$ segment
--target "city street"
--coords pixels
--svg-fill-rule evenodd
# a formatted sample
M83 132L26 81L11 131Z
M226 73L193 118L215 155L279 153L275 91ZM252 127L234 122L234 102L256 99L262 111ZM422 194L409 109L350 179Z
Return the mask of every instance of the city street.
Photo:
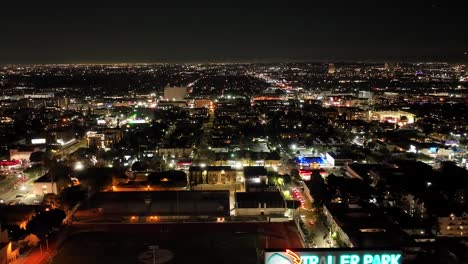
M328 229L324 223L319 220L322 218L318 217L319 212L314 206L308 197L304 193L301 188L293 187L291 189L293 193L297 192L297 198L301 203L301 207L298 214L303 222L305 227L310 235L311 241L310 241L315 247L322 248L327 248L331 245L326 241L330 241L329 238L329 234Z
M83 148L87 147L87 139L85 136L84 138L75 142L74 143L59 150L57 150L56 154L57 156L60 155L65 157L73 153L79 149L79 148Z
M285 190L289 191L292 195L293 199L297 200L301 202L301 206L298 210L298 214L305 227L307 233L309 234L306 239L310 247L325 248L333 247L329 232L329 229L323 221L325 218L318 215L321 211L316 209L308 196L304 192L302 186L296 186L294 183L285 185ZM294 157L283 144L277 144L278 148L282 161L282 165L278 170L279 174L290 174L292 169L296 169L298 167L291 164L291 161Z
M16 188L14 183L10 184L10 189L0 195L0 201L5 204L37 204L42 201L42 197L37 196L33 194L33 182L38 178L32 178L18 184Z

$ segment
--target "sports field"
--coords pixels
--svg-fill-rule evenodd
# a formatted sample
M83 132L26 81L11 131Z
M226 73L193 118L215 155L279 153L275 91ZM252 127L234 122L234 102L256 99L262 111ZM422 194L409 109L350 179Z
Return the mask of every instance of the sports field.
M54 257L53 264L98 264L107 263L112 264L153 263L153 253L149 246L156 246L160 249L156 251L156 263L228 263L233 263L253 264L257 263L257 249L272 248L298 248L302 247L299 237L292 223L196 223L168 224L163 223L159 224L82 224L74 225L69 229L73 230L67 241L61 247L58 254ZM170 258L170 261L164 261Z

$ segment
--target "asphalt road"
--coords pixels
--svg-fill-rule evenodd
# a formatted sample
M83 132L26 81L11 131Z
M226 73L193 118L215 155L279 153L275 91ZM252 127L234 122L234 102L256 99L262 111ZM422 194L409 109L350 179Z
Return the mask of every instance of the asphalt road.
M68 156L76 151L80 148L87 147L87 140L88 139L84 138L80 140L79 140L73 144L64 148L61 149L56 152L56 155Z
M15 189L12 184L10 190L0 195L0 199L6 204L14 203L15 204L21 204L19 203L28 204L34 204L34 201L41 201L43 197L39 197L33 194L33 183L35 179L36 178L30 179L29 179L23 183L19 184L19 187Z

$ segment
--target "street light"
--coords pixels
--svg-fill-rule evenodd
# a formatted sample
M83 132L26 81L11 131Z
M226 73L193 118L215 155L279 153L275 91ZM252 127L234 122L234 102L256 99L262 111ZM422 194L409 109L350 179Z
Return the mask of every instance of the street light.
M74 170L75 170L79 171L84 169L84 166L82 162L78 161L79 162L76 162L74 166Z

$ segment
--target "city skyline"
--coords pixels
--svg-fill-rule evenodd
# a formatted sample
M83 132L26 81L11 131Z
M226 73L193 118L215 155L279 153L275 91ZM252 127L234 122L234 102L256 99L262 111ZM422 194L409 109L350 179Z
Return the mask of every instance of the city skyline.
M260 1L242 3L238 1L201 1L125 6L117 2L73 5L38 2L2 4L0 20L0 264L83 264L119 263L170 264L176 263L237 264L299 264L303 263L372 264L468 263L468 91L468 23L465 5L437 0L396 2L358 1L317 3Z

